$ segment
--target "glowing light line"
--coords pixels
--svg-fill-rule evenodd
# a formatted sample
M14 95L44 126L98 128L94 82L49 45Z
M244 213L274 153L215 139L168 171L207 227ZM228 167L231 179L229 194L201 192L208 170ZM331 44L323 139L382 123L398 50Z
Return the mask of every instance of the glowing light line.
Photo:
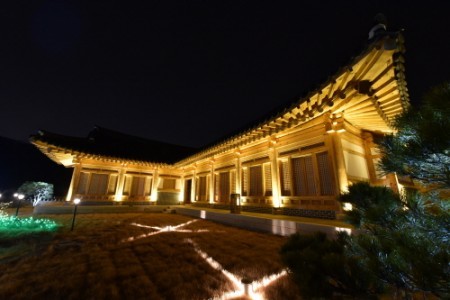
M222 294L219 298L215 297L214 299L222 300L231 299L238 297L246 296L246 290L241 278L237 276L223 268L219 262L215 261L212 257L208 256L206 252L202 251L199 247L193 240L189 239L185 239L185 242L189 243L194 247L194 251L202 257L212 268L222 272L223 275L225 276L233 283L236 290ZM264 276L261 280L257 281L251 283L251 289L248 290L248 296L255 300L263 300L264 298L263 293L265 288L273 282L282 277L288 274L286 269L285 269L281 271L281 272L267 276Z
M129 242L144 238L158 234L166 232L180 232L184 233L201 232L208 232L208 230L204 229L194 230L182 229L178 229L185 226L186 226L195 222L199 220L190 220L190 221L174 226L169 225L164 227L150 226L137 223L131 223L131 225L144 228L154 229L155 231L137 236L127 238L127 239L122 240L122 242Z
M193 246L195 252L201 257L214 269L219 271L233 283L235 290L224 293L218 297L212 298L215 300L223 300L246 296L254 300L264 300L264 289L273 282L286 275L287 275L287 269L282 270L281 272L265 276L260 280L245 284L242 281L243 278L235 275L222 267L222 265L211 257L205 252L201 250L199 246L191 239L188 238L183 240ZM130 225L156 230L152 232L122 240L122 242L129 242L166 232L179 232L183 233L202 232L208 232L208 230L201 229L197 230L179 229L199 220L193 220L174 226L168 226L162 227L145 225L137 223L133 223Z

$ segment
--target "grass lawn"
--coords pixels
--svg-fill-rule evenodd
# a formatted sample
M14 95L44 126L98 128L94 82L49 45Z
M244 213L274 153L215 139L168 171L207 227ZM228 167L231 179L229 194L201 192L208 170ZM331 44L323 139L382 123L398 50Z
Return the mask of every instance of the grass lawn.
M243 287L235 285L226 272L222 272L217 264L236 276L237 280L248 278L256 282L264 277L281 272L283 268L278 251L287 238L278 236L253 232L174 214L139 213L133 214L78 214L74 231L70 231L72 215L40 215L39 218L48 218L62 225L55 233L35 233L17 238L0 238L0 299L193 299L220 299L226 294ZM297 289L288 276L282 276L261 290L266 299L299 299ZM237 296L232 299L246 299L245 296ZM211 257L209 263L202 255Z

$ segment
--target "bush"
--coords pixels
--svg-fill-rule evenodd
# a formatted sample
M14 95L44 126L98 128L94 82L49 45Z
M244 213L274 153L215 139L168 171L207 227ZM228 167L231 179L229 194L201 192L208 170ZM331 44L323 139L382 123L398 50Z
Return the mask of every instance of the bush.
M0 237L17 237L21 236L35 233L40 232L49 232L57 230L59 226L56 222L48 219L36 219L32 217L24 218L19 218L12 216L8 216L4 213L0 213Z

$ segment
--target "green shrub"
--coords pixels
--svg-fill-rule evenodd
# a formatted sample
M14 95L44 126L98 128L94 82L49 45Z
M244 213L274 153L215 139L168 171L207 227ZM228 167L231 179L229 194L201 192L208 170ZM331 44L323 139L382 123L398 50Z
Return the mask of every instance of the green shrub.
M12 216L8 216L5 214L0 214L0 237L9 237L20 236L34 233L43 232L49 232L57 230L59 226L56 222L48 219L36 219L32 217L20 218Z

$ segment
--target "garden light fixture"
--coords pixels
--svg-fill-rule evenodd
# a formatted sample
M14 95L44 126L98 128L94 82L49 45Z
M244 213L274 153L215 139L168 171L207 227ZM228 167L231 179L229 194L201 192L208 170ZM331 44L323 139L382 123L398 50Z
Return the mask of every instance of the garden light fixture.
M20 206L20 202L25 196L23 194L15 193L14 196L15 197L18 199L17 207L16 209L16 213L15 215L17 218L19 210Z
M71 230L72 232L74 227L76 215L77 209L77 207L81 200L79 198L75 198L73 202L74 202L75 205L74 208L72 221Z

